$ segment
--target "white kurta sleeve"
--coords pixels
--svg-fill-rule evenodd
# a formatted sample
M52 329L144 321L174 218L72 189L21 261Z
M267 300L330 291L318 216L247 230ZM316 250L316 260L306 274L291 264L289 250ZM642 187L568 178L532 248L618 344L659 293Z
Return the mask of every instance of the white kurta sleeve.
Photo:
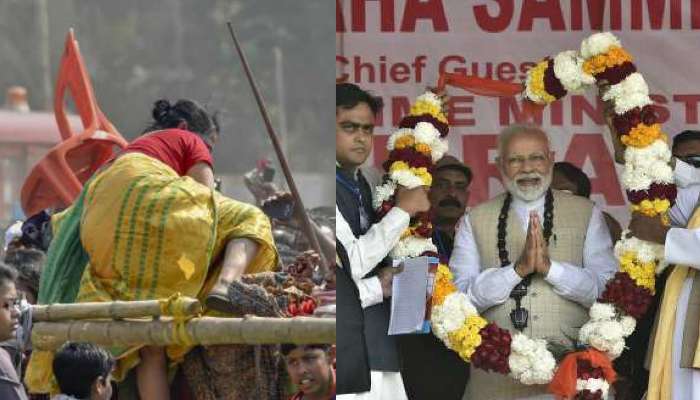
M380 280L377 276L361 279L357 284L360 299L362 308L366 308L379 303L383 302L384 298Z
M481 260L473 234L469 216L465 215L457 225L454 246L449 265L455 279L455 283L459 290L466 293L475 307L481 312L495 305L504 303L508 298L511 291L521 280L512 266L501 268L497 266L490 266L481 273Z
M685 265L693 268L700 269L700 259L698 256L698 250L700 247L700 229L685 229L697 205L700 194L700 185L692 185L685 188L679 188L675 204L671 209L669 214L673 228L670 229L666 237L664 250L665 256L667 263Z
M576 266L572 264L552 260L549 272L545 278L553 287L554 292L565 298L572 300L586 307L590 307L602 293L608 280L618 271L618 263L614 256L611 239L607 225L600 210L597 206L593 208L584 243L583 266Z
M388 212L382 220L375 224L363 235L355 237L349 225L336 206L336 236L346 250L349 260L353 279L358 282L388 255L390 251L398 242L404 230L409 227L410 215L396 206Z

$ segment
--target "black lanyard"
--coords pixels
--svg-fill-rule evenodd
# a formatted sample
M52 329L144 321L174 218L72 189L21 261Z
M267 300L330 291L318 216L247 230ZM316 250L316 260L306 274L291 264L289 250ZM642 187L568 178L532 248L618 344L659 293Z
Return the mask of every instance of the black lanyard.
M360 188L357 182L347 180L340 172L336 171L336 182L340 184L351 192L356 199L358 203L362 206L363 202L362 201L362 196Z

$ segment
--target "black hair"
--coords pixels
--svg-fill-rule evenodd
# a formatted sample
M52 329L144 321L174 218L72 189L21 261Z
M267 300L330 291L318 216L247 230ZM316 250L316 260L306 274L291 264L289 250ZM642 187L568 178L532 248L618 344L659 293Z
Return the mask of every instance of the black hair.
M373 114L376 116L383 106L382 98L373 96L368 92L363 90L357 85L349 83L343 83L341 84L336 84L336 107L343 109L351 109L363 102L369 106Z
M57 352L53 361L53 371L62 393L68 395L78 398L89 398L91 394L91 389L93 384L97 378L102 377L106 379L113 370L115 363L113 356L104 349L96 345L89 343L68 342L61 347Z
M22 284L31 291L35 298L37 298L41 274L46 260L46 255L42 251L31 248L15 248L17 249L8 250L3 261L8 265L15 268L18 274L17 282Z
M700 131L694 130L684 130L676 135L673 139L672 147L672 151L675 155L675 153L677 146L683 143L695 140L700 140Z
M180 99L174 105L165 99L160 99L155 102L153 107L152 114L154 121L150 126L145 129L143 133L158 130L176 128L183 122L187 124L187 130L197 134L211 147L213 144L212 136L219 133L220 129L218 118L218 112L211 113L194 101L186 99Z
M13 267L7 265L3 262L0 262L0 287L5 285L9 283L15 283L17 279L17 273Z
M446 165L440 167L435 170L437 171L448 170L452 170L457 171L461 173L465 176L466 180L469 185L471 183L473 178L473 174L471 170L468 166L464 165Z
M591 184L587 175L580 169L574 165L568 162L556 162L554 165L554 170L560 173L570 181L576 185L577 191L576 195L589 198L591 193Z
M305 350L308 349L320 349L327 353L330 350L331 346L330 344L301 344L283 343L281 347L280 351L283 356L287 356L294 350L297 348L301 348Z

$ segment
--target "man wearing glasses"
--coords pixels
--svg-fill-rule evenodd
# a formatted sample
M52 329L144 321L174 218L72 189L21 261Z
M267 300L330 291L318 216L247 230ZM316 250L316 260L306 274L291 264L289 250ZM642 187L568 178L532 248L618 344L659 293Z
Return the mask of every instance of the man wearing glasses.
M507 192L478 206L465 216L458 226L450 264L457 286L466 293L485 318L512 332L522 331L530 337L544 339L559 348L572 348L572 338L578 338L578 330L588 319L588 309L603 291L606 283L617 271L610 235L601 210L587 199L551 189L554 158L547 135L539 127L528 125L512 125L500 133L497 163ZM514 399L548 399L546 385L522 385L508 376L472 369L465 398Z
M681 187L700 181L700 131L690 130L685 130L673 137L672 153L675 158L674 175L676 179L676 183Z

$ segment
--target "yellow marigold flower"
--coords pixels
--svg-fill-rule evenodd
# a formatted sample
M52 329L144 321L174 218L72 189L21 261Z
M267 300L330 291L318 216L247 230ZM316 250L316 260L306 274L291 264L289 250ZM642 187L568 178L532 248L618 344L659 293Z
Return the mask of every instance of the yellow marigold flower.
M417 116L424 114L429 114L435 118L439 121L447 124L448 122L446 116L443 114L440 106L436 104L424 100L420 100L413 104L409 112L410 115Z
M666 213L670 207L670 201L666 199L656 199L650 200L646 199L638 204L633 204L630 209L634 212L638 212L646 216L650 217L654 217L658 215Z
M617 46L609 49L606 53L597 55L584 62L583 69L587 74L594 75L602 72L609 68L619 65L621 65L626 62L631 62L633 59L631 55L623 48Z
M461 328L449 333L448 337L453 349L460 354L460 355L464 360L469 361L476 348L481 344L482 339L479 333L480 330L487 325L487 321L483 318L479 316L469 316Z
M453 282L453 276L446 264L439 264L436 272L432 300L432 305L434 306L442 304L447 296L453 293L457 290Z
M402 149L404 148L413 146L415 143L415 139L413 135L406 135L398 138L395 143L394 147L397 149Z
M411 172L412 172L421 179L424 185L427 186L431 186L432 182L432 176L425 167L421 167L419 168L411 168Z
M543 99L547 104L555 101L557 99L545 90L544 78L545 71L548 66L548 60L543 60L530 70L531 77L530 84L530 90Z
M396 161L391 164L390 168L390 172L398 171L403 170L409 170L410 168L408 164L406 162L402 161Z
M665 136L661 130L660 124L654 124L650 126L640 123L636 127L632 128L628 134L621 137L622 143L628 146L639 148L647 147L663 136Z
M620 270L628 274L635 282L638 286L646 288L653 294L655 291L655 274L656 264L652 262L643 263L637 260L635 253L631 252L624 253L620 260Z
M430 146L427 144L423 143L419 143L415 145L415 150L427 156L430 156L432 151Z

